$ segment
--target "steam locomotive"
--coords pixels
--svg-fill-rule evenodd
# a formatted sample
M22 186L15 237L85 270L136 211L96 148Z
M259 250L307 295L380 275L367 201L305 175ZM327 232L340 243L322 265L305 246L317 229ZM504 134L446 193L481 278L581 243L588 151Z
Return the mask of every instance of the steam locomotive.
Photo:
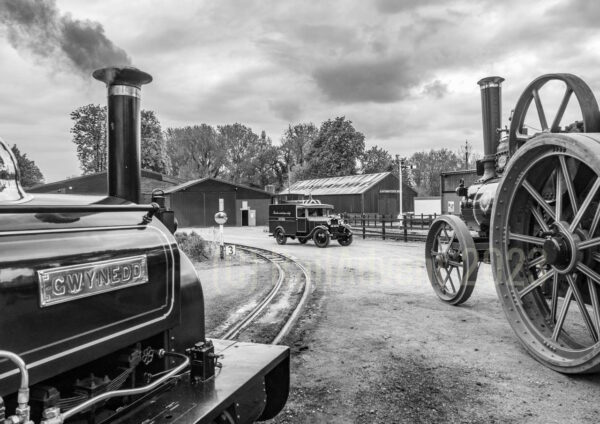
M491 263L497 293L507 318L520 341L533 357L551 369L564 373L587 373L600 371L600 236L598 227L600 222L600 111L592 90L582 79L573 74L540 75L527 86L517 101L507 128L501 129L501 77L488 77L479 81L483 114L484 156L477 166L478 180L468 188L462 182L456 191L461 200L461 216L444 215L433 223L427 236L425 258L430 281L438 297L449 304L460 305L472 295L480 263Z
M0 355L0 423L64 423L246 423L273 418L286 403L289 387L289 351L288 347L205 339L203 290L192 264L176 243L173 214L158 203L140 204L140 87L152 81L152 77L136 68L100 68L92 76L106 84L108 91L108 196L30 195L22 189L15 159L5 144L0 142L0 330L2 341Z

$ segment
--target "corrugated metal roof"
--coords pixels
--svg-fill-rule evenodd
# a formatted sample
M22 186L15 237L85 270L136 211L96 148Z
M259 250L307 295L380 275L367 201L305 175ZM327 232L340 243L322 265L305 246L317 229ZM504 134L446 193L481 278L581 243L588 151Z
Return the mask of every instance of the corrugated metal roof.
M326 178L298 181L294 183L288 188L283 189L279 194L283 195L287 194L318 195L355 194L360 194L365 192L391 174L391 172L383 172L385 173L367 174Z

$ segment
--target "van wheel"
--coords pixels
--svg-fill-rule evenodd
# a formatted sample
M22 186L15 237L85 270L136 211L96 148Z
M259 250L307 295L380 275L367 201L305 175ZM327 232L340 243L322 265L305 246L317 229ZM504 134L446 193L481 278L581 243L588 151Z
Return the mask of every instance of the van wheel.
M319 248L324 248L328 246L330 241L330 236L327 230L320 228L314 232L313 236L313 240L316 246L321 247Z
M342 246L348 246L352 243L353 239L353 235L349 235L349 236L341 238L338 239L338 243Z
M302 244L306 244L308 240L308 238L298 237L298 241Z
M274 235L277 243L280 245L282 245L286 244L287 238L285 235L284 231L280 228L276 230Z

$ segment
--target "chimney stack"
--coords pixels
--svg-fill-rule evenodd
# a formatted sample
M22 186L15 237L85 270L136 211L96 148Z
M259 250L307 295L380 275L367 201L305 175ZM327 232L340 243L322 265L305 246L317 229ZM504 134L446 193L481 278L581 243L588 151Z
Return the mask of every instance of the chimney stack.
M478 81L481 91L483 129L484 147L484 156L482 160L484 169L484 173L480 181L486 181L496 176L495 167L495 156L497 149L500 135L498 131L501 127L501 83L505 80L497 76L490 76L482 79Z
M107 84L108 96L107 128L108 142L108 195L121 198L136 203L140 203L141 175L141 85L152 82L152 76L133 67L110 67L95 70L92 77Z

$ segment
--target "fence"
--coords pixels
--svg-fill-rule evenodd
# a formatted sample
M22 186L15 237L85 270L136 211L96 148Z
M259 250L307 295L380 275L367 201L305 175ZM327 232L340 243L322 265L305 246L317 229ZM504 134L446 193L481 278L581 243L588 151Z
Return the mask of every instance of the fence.
M383 240L387 239L400 239L405 241L425 241L427 232L432 222L437 218L438 214L422 214L418 215L410 214L403 215L402 219L391 215L367 214L343 214L343 217L353 228L362 230L362 235L363 239L369 236L381 237Z

